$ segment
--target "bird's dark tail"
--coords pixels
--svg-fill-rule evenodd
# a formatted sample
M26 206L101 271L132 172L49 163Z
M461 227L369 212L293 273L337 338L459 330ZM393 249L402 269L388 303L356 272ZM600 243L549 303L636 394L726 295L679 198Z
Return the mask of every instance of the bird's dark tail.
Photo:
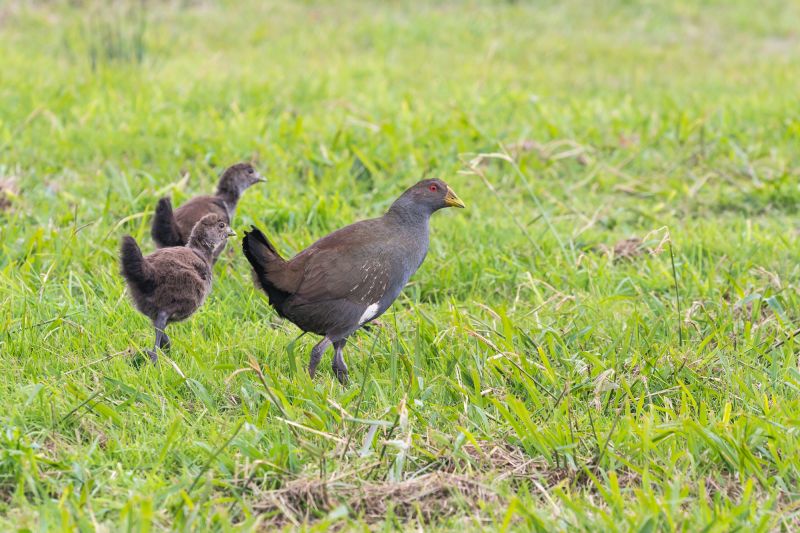
M174 217L170 199L165 197L159 200L154 215L151 228L151 234L153 239L159 248L175 246L182 246L186 244L181 237L179 233L177 223Z
M256 283L267 293L270 303L280 314L283 302L292 294L285 278L288 273L286 269L287 262L279 254L273 245L261 231L253 226L250 231L245 232L242 244L244 255L252 266Z
M151 267L146 263L144 258L138 245L133 237L126 235L122 240L120 256L121 272L123 276L131 286L140 292L146 294L153 291L155 283L155 276Z

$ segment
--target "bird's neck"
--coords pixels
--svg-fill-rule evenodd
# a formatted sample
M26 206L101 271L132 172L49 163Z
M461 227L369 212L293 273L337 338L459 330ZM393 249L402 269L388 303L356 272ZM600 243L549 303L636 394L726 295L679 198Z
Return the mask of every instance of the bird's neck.
M387 226L397 238L394 242L403 255L401 262L405 264L407 274L402 284L404 285L410 275L418 269L427 253L429 242L429 226L430 214L421 210L419 206L413 205L411 207L399 205L395 202L384 216Z
M204 235L194 233L193 231L186 245L193 250L193 251L207 262L210 263L213 257L213 253L216 247L215 243L206 239Z
M428 226L431 214L425 207L405 200L406 199L402 197L394 202L384 216L387 221L398 224L404 227L423 228L427 231Z
M233 213L239 200L241 195L238 191L220 187L217 189L216 196L222 200L226 207L228 214L229 218L232 218Z

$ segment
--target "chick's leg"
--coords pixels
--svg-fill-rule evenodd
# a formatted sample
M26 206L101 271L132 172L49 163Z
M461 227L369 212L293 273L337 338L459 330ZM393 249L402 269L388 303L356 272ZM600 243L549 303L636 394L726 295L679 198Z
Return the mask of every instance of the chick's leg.
M170 342L169 339L164 332L169 316L166 312L160 311L153 323L156 334L155 344L152 351L147 351L147 353L153 363L157 363L158 359L156 351L165 344L169 346Z

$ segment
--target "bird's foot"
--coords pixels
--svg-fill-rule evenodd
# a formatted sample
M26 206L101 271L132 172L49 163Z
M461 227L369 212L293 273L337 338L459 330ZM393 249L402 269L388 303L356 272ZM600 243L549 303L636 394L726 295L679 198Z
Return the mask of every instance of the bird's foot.
M345 386L349 383L349 372L346 364L342 363L341 362L341 366L336 364L333 365L333 370L336 377L340 383Z

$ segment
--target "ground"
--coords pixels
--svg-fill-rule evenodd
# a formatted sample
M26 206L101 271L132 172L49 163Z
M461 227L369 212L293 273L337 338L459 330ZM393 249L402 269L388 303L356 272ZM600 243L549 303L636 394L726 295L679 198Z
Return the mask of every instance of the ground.
M10 0L0 5L0 520L3 529L255 530L274 527L565 530L794 530L800 525L799 342L792 337L800 317L798 207L800 195L799 5L783 1L447 2L27 2ZM426 175L445 179L468 206L435 214L427 259L379 326L356 334L345 349L352 382L343 388L331 373L329 351L313 381L304 370L315 339L278 317L255 286L236 240L215 267L213 293L192 319L169 327L173 347L157 366L139 363L154 334L130 303L116 262L120 238L128 232L151 252L148 225L157 199L168 194L176 204L211 189L223 167L239 160L252 160L270 182L246 192L232 227L239 233L255 223L289 256L341 225L380 214L403 189Z

